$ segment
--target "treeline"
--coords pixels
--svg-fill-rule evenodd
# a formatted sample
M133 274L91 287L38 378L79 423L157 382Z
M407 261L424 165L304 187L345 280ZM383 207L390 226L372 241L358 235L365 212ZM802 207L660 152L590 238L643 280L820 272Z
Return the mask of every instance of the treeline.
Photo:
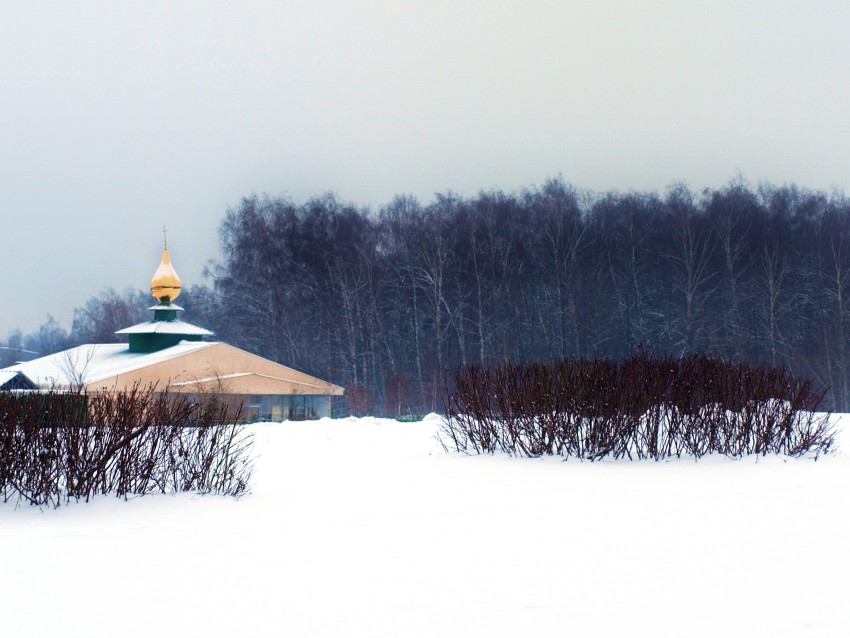
M20 360L27 360L61 351L74 346L89 343L109 343L122 341L114 332L122 328L151 319L152 313L146 309L155 302L148 292L129 288L121 293L107 288L99 296L90 298L85 305L74 309L72 326L69 332L51 316L34 332L25 335L20 329L10 332L5 341L0 342L0 367L8 366Z
M375 213L326 195L300 205L285 198L251 197L227 213L220 229L221 256L210 272L209 286L192 288L180 301L189 311L187 318L215 330L220 338L347 387L348 400L355 410L399 414L440 408L444 370L458 366L625 357L642 348L656 356L684 357L698 353L751 364L785 365L794 373L831 388L826 407L850 410L850 203L844 195L734 182L720 189L694 193L682 184L670 187L663 196L653 193L584 193L558 179L517 193L483 192L472 199L440 194L427 206L409 197L398 197ZM124 299L116 307L105 304L113 321L122 307L135 313L133 293L108 293L77 312L71 336L94 333L106 340L97 304Z

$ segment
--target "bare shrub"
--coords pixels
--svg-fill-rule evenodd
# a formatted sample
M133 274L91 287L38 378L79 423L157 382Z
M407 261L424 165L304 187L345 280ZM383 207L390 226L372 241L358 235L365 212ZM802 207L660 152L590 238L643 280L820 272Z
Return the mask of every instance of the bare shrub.
M796 456L829 452L835 441L828 414L817 412L827 390L814 388L810 381L793 376L783 367L754 367L698 356L682 359L653 359L642 352L622 362L567 360L557 364L505 365L490 369L472 366L456 370L446 378L445 423L439 436L445 445L464 452L489 453L499 451L518 456L554 455L592 460L605 458L660 459L685 455L697 458L714 452L737 458L745 455L774 453Z
M134 388L127 392L109 392L96 394L52 392L42 393L0 393L0 488L4 501L19 499L35 505L57 506L72 499L89 499L96 494L137 495L191 491L239 496L247 491L252 470L251 450L252 438L240 423L241 409L216 400L195 401L187 396L156 392L154 388Z

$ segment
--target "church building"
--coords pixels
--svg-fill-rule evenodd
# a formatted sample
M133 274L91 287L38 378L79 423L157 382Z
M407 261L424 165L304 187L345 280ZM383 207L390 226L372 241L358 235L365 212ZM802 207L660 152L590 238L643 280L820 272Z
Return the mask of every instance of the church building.
M253 354L223 342L204 340L214 336L211 331L180 320L177 314L184 309L174 303L181 291L181 282L171 263L166 243L161 263L151 282L151 292L158 303L150 308L154 315L151 321L118 330L116 334L128 336L129 343L113 344L90 344L0 369L0 390L35 391L70 391L83 390L88 393L107 391L125 391L135 386L198 395L214 394L232 403L242 403L246 420L278 420L331 417L334 396L341 396L345 390L341 387Z

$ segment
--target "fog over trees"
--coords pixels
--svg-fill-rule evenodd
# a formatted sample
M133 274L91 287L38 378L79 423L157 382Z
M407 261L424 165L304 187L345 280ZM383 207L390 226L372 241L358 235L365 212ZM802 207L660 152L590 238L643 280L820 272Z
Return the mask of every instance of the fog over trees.
M654 354L678 357L702 353L740 362L781 364L830 388L828 407L850 410L850 201L841 194L810 191L792 186L752 186L739 179L720 189L695 193L682 184L671 185L663 196L653 193L585 193L558 179L513 194L490 190L470 199L443 193L428 205L401 195L375 212L326 194L301 204L282 198L251 196L226 213L220 227L220 256L211 264L206 285L192 287L180 298L188 320L213 329L222 340L347 387L348 402L354 410L395 415L440 408L444 369L460 365L559 361L565 358L623 358L641 347ZM122 294L109 289L76 310L70 334L51 319L32 334L10 334L5 346L46 354L78 343L118 341L113 330L147 319L148 293L130 289ZM19 358L16 350L0 350L0 363Z

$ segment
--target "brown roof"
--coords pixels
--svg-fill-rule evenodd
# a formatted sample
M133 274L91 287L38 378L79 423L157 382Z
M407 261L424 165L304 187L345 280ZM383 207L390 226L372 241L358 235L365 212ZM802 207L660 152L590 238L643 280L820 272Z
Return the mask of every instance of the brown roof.
M176 392L211 392L231 394L278 395L343 395L343 388L224 343L215 343L207 347L90 383L86 387L87 391L124 390L138 384L144 387L152 384Z

